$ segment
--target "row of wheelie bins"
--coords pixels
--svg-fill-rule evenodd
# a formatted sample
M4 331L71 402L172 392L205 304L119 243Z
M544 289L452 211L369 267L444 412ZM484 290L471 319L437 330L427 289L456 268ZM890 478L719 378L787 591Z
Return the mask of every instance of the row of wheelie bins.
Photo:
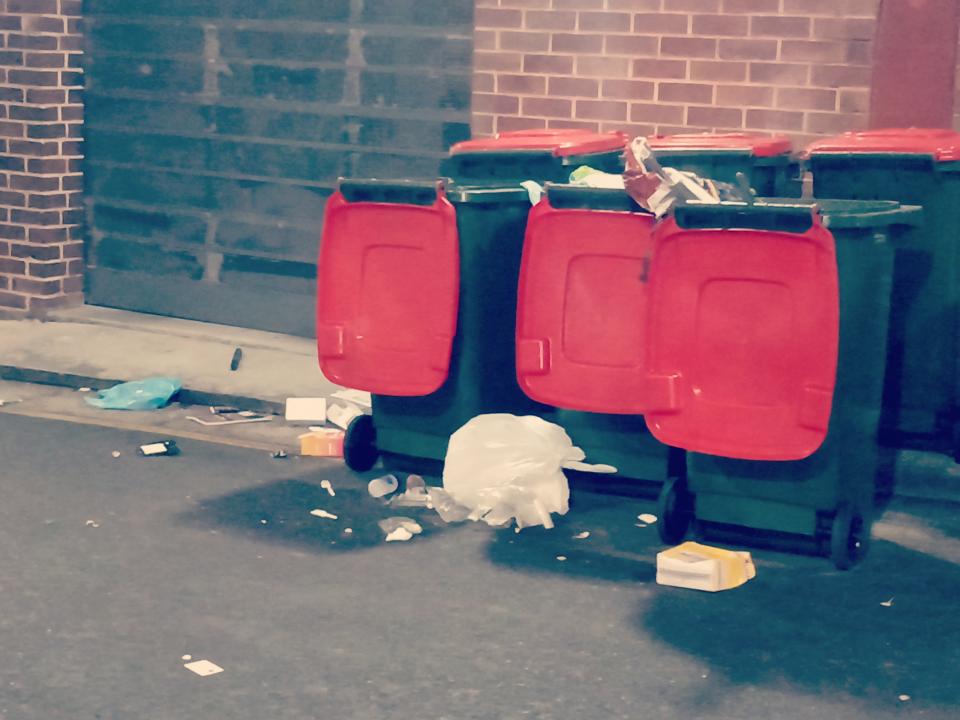
M442 461L450 434L475 415L491 412L540 415L563 426L592 461L615 464L622 474L659 488L660 533L665 542L679 542L692 526L698 535L829 555L839 567L850 567L866 552L877 493L891 473L891 452L876 443L882 409L894 399L885 355L896 343L897 310L890 311L902 255L915 252L925 231L919 208L888 200L760 199L753 203L685 204L659 223L622 192L562 185L579 164L617 173L626 138L617 134L536 131L455 145L443 170L452 181L344 180L327 205L318 276L318 346L322 369L331 381L373 393L373 414L356 419L345 436L345 460L354 470L370 469L379 456L399 467ZM734 136L655 138L651 143L661 163L731 183L742 172L761 195L799 195L797 163L784 139ZM533 208L523 180L548 182L544 197Z

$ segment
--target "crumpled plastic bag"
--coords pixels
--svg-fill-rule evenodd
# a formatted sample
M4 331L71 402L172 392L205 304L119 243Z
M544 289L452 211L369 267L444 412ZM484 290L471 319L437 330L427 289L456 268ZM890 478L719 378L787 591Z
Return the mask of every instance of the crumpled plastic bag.
M160 377L152 377L146 379L118 384L110 388L100 391L97 396L84 398L88 404L103 409L130 410L152 410L164 407L170 400L182 388L180 380L174 378Z
M585 455L561 427L535 416L517 416L509 414L488 414L474 417L450 437L443 475L443 487L456 503L470 510L469 520L482 520L493 526L502 526L515 519L518 528L540 525L550 529L554 526L551 513L566 514L569 508L569 485L561 469L565 467L602 472L616 472L615 467L584 464Z

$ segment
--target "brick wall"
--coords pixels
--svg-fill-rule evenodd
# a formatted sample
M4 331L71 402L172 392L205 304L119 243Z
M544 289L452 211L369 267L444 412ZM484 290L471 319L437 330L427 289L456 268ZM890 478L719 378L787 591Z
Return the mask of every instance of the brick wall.
M473 133L479 134L529 127L586 127L594 129L622 129L635 134L737 130L776 131L791 135L798 146L815 136L865 127L868 103L872 41L879 0L477 0L476 18Z
M0 0L0 211L0 313L41 315L48 309L81 302L83 285L80 223L82 215L81 135L83 110L81 97L80 26L81 0Z

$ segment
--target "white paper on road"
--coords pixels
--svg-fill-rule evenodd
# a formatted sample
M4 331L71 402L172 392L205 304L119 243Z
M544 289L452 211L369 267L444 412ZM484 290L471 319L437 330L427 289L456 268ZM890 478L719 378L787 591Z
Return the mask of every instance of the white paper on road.
M223 668L207 660L200 660L192 662L186 663L184 667L194 673L201 676L207 676L217 674L224 671Z
M285 409L285 419L289 422L298 422L319 423L326 422L327 418L327 403L325 398L287 398Z

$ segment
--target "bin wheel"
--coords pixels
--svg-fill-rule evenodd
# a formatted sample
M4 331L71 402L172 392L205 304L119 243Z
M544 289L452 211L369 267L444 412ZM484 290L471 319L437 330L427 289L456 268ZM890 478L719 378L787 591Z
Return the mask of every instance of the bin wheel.
M687 534L688 527L693 519L693 499L686 487L686 483L681 478L668 478L662 488L658 497L658 509L659 519L657 525L659 535L664 544L675 545L681 542Z
M837 511L832 524L830 542L830 558L838 570L848 570L861 561L868 552L870 539L870 527L860 514L847 504L842 504Z
M368 415L360 415L350 422L345 432L343 448L344 459L347 467L356 472L364 472L371 469L377 461L379 454L376 444L376 432L372 416Z

